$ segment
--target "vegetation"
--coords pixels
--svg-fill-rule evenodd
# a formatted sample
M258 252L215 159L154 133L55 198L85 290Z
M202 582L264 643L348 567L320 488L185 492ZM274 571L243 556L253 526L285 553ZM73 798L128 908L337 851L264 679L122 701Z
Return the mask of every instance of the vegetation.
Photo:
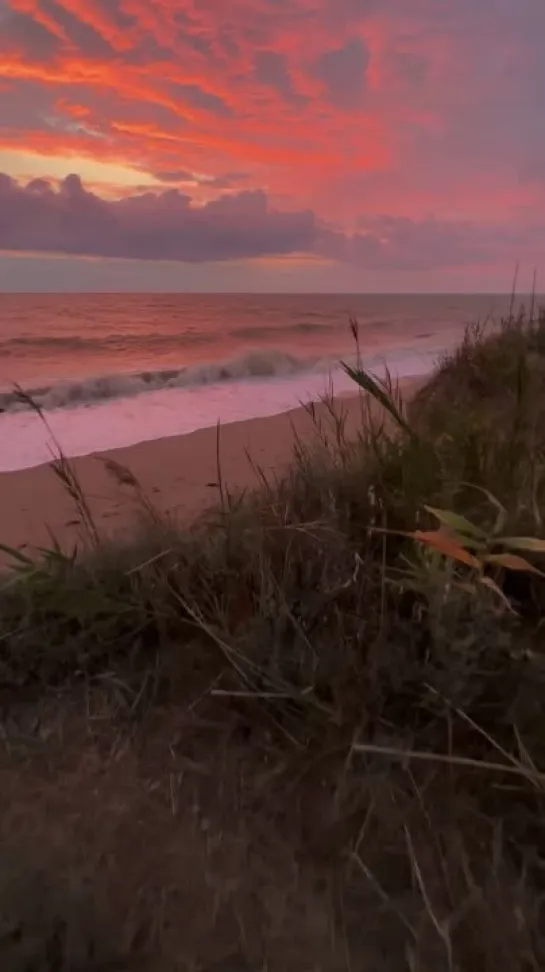
M470 328L458 352L444 360L426 388L408 406L391 380L381 383L358 368L351 374L362 390L360 430L349 436L340 403L309 409L321 434L319 449L298 442L292 468L282 481L266 481L254 496L232 497L218 470L221 506L184 533L158 516L128 471L111 463L110 472L141 495L142 534L124 549L102 543L68 461L60 455L52 467L71 493L92 551L81 557L54 544L36 562L12 550L13 568L0 589L2 721L1 791L0 962L6 972L125 969L240 971L244 969L406 972L526 972L545 968L545 666L543 622L545 603L545 317L519 315L494 328Z

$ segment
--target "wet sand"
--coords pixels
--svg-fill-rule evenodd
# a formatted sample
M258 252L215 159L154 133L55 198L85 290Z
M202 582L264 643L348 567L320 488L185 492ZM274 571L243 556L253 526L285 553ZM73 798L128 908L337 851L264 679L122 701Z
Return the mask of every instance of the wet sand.
M206 509L218 502L217 428L206 428L186 435L159 439L105 453L75 458L73 465L101 535L129 537L138 515L133 488L119 484L107 467L109 460L129 469L158 511L168 513L181 522L189 522ZM50 546L53 535L65 550L81 542L81 531L74 504L49 466L43 466L0 474L0 544L31 553L41 546ZM269 477L286 469L292 459L296 436L310 444L316 431L306 409L299 408L278 415L228 424L221 428L219 443L222 478L225 485L234 493L259 486L259 479L254 467L259 467ZM336 400L336 408L345 412L347 433L352 435L361 420L361 402L357 395ZM400 385L405 396L410 397L425 383L426 377L403 379ZM317 404L316 413L334 429L323 404Z

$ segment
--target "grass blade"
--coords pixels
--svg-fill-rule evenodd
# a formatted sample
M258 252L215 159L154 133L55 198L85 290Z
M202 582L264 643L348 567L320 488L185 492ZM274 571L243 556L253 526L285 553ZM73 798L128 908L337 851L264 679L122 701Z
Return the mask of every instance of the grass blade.
M342 366L349 377L382 406L404 432L413 439L414 433L398 408L391 395L372 374L362 369L354 369L342 361Z

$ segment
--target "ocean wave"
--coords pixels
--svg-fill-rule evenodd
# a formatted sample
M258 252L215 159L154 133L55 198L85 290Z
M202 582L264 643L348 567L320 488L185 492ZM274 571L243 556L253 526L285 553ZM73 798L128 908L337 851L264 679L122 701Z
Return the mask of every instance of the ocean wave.
M118 351L139 349L143 351L160 348L174 351L186 346L214 344L222 335L208 329L186 328L177 333L172 331L137 333L118 331L107 333L99 332L83 336L75 334L44 334L16 336L0 341L0 357L17 356L26 351L42 352L47 351L59 354L91 350L103 350ZM291 323L257 324L243 324L232 327L226 332L232 337L258 344L261 340L266 341L276 338L281 339L290 334L299 335L339 331L338 323L302 319Z
M148 370L130 374L113 374L73 381L66 381L23 390L42 410L48 410L98 404L104 401L138 395L146 392L207 385L257 378L289 377L306 372L327 372L337 362L318 358L301 358L274 350L252 351L229 360L179 368ZM0 393L0 409L4 412L22 411L31 406L14 390Z
M292 334L296 335L305 334L322 333L330 331L338 330L338 325L321 323L310 321L300 321L283 325L274 324L272 325L252 324L244 325L233 328L229 331L230 336L246 340L251 340L268 339Z
M57 350L77 350L96 346L97 342L94 338L89 339L76 336L54 336L24 337L12 337L4 341L0 342L0 354L10 353L13 350L25 349L26 348L41 350L45 348L53 348Z
M130 334L117 333L103 334L99 333L91 337L81 337L76 335L58 336L50 335L12 337L0 343L0 357L5 356L17 355L26 350L41 352L47 350L59 354L90 350L97 351L118 351L139 349L143 351L151 349L164 348L170 351L184 345L190 345L211 343L215 336L204 331L175 335L167 333L151 334Z

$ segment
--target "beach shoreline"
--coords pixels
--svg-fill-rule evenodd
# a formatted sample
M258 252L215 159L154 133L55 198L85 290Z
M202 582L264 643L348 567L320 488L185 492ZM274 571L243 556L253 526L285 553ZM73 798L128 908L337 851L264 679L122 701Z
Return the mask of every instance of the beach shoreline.
M109 451L78 457L71 460L101 537L128 541L139 517L134 489L118 484L106 465L112 461L130 470L145 494L159 513L169 515L177 522L188 524L219 500L218 477L218 431L214 426L185 434L160 438ZM73 502L48 464L0 474L0 544L34 555L40 548L51 547L53 537L66 551L82 545L81 530ZM317 433L304 406L274 415L233 422L220 427L219 448L222 478L226 487L235 494L259 487L257 468L267 476L281 475L289 466L297 437L310 444ZM335 400L345 414L347 433L352 435L361 419L360 400L357 394L337 396ZM408 399L429 379L430 374L399 380L399 388ZM327 409L318 402L316 410L327 422ZM4 564L7 555L0 554Z

